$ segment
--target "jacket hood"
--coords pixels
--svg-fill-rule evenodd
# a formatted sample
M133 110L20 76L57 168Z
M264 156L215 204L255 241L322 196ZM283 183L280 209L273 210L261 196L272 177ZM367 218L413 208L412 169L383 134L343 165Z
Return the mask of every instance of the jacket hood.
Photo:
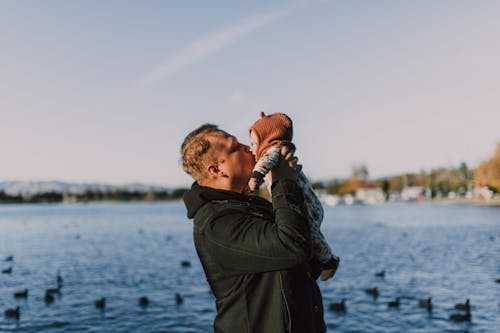
M183 196L183 200L187 209L187 218L192 219L198 210L207 203L214 200L233 200L246 201L248 198L248 196L235 192L215 189L209 187L205 187L200 185L196 182L194 182L189 190L185 192Z

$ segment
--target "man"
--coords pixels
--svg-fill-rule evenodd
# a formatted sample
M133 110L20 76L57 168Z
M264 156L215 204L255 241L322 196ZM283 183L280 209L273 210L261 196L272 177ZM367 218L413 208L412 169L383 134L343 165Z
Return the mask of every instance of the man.
M325 332L321 294L315 281L319 274L319 264L311 259L311 245L309 228L300 208L302 201L302 194L296 183L298 173L290 164L297 160L284 150L279 163L269 174L272 185L272 204L262 198L245 194L255 161L248 147L238 142L236 138L210 124L205 124L187 135L181 147L181 152L184 170L196 180L184 197L189 219L194 219L193 231L195 246L210 286L216 298L217 315L214 321L214 332L257 333L305 332L310 333Z

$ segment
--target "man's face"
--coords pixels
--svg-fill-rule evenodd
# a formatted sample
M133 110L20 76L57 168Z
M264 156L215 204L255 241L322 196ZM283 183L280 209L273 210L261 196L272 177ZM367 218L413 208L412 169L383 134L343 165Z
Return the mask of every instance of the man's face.
M255 162L249 146L239 143L235 137L225 132L221 131L211 135L211 140L214 148L214 155L217 161L219 170L229 177L232 183L237 187L246 185L251 175Z

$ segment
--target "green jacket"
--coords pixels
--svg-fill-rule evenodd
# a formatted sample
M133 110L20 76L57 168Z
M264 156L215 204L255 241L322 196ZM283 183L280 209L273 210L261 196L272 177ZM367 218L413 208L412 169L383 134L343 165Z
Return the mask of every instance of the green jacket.
M193 234L196 249L210 286L216 298L217 315L214 321L214 330L218 333L279 333L283 332L304 333L322 333L326 331L323 315L323 308L320 290L315 281L319 274L319 265L311 261L311 246L309 229L306 221L301 212L302 194L294 181L282 180L274 184L272 190L273 203L256 196L248 196L233 192L203 187L195 183L190 190L185 193L184 198L190 220L194 218Z

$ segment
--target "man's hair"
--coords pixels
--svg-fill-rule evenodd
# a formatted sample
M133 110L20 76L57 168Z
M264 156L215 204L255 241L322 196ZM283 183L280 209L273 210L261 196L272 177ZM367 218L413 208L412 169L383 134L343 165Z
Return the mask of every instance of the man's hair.
M211 142L206 137L206 135L212 133L220 131L217 125L207 123L207 124L202 125L188 134L181 145L181 154L183 170L190 175L197 181L205 179L206 175L204 168L208 163L214 162L213 154L208 153L211 147Z

